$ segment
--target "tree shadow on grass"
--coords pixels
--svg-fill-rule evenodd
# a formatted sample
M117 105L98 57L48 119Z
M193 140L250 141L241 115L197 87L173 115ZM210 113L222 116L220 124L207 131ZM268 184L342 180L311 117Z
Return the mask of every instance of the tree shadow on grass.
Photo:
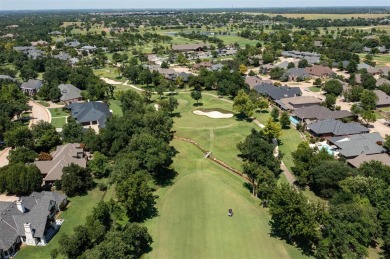
M251 123L254 119L250 117L248 117L240 113L236 114L234 116L236 120L242 122L240 121L245 121Z
M182 117L180 112L173 112L171 115L171 117L181 118Z
M280 227L275 221L271 220L270 219L269 224L271 228L271 232L269 233L272 238L276 238L281 240L285 240L287 244L297 247L302 253L303 254L307 256L314 256L314 252L313 250L314 245L310 242L304 238L297 238L293 239L289 236L285 234L281 231Z
M203 106L203 103L194 103L193 106L196 107Z
M158 186L165 187L170 186L172 185L175 178L178 174L173 168L162 168L164 169L160 169L160 171L155 178L155 182Z

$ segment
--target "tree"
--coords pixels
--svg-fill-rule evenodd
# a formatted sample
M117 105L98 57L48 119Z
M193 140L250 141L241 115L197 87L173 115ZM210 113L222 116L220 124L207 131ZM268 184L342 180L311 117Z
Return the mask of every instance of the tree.
M31 192L40 190L42 183L42 175L39 169L34 165L26 165L21 162L17 163L13 163L5 167L0 170L0 191L3 192L7 191L9 193L18 195L18 196L31 194Z
M93 185L93 181L91 175L90 170L86 168L83 168L73 163L63 168L63 173L61 178L62 182L62 189L67 196L72 197L78 195L82 195L86 193Z
M171 96L166 100L162 100L159 102L159 106L161 110L165 111L172 115L173 111L177 108L179 104L177 100L177 99L172 96Z
M88 166L92 173L96 178L101 178L109 176L111 169L109 161L107 157L103 154L97 151L93 153L93 159L89 161L88 162Z
M338 64L337 68L341 71L345 70L344 69L344 66L342 61L341 60Z
M336 99L337 99L335 95L333 94L327 94L326 97L325 102L324 102L326 107L331 108L329 109L333 109L335 104L336 104Z
M264 166L274 173L277 174L280 168L280 164L277 158L273 155L274 147L269 141L262 131L257 131L252 128L251 134L246 137L245 140L237 144L237 148L238 148L240 152L239 156L243 159L244 162L253 162L258 164Z
M179 53L177 59L178 64L181 65L185 65L189 62L188 61L186 58L183 53Z
M324 86L324 91L325 91L329 94L335 94L333 95L338 96L342 93L343 89L341 82L337 80L333 79L327 81Z
M389 152L390 150L390 135L386 135L385 140L384 146Z
M349 73L353 73L357 72L358 68L358 64L353 60L351 60L348 64L346 68L347 72Z
M276 107L274 107L271 112L271 117L274 122L279 120L279 109Z
M118 201L122 203L126 209L126 213L130 221L135 221L139 222L144 220L150 216L150 212L154 210L155 198L153 195L152 189L149 187L147 182L148 180L144 174L140 173L136 173L125 181L118 183L116 188L117 192Z
M4 137L4 138L6 145L13 148L22 147L32 148L34 145L31 132L27 127L23 126L15 126L15 127L5 132Z
M283 183L280 187L276 189L271 199L270 204L271 224L272 232L287 240L296 242L300 246L306 247L306 249L312 250L314 245L318 242L320 236L319 229L319 223L317 219L321 213L321 206L316 206L308 202L307 198L300 192L296 191L293 187Z
M244 64L240 64L239 69L239 70L241 74L242 75L246 74L247 70L248 70L246 66Z
M59 252L67 257L67 258L74 259L78 258L81 254L91 246L91 238L89 234L88 228L85 226L81 226L81 225L74 228L74 233L71 237L66 234L62 234L59 239L59 243L62 245L59 248Z
M269 103L267 99L265 98L261 98L256 102L257 104L259 109L261 110L265 109L269 107Z
M352 176L352 172L351 168L347 165L341 162L337 161L324 161L319 164L310 170L310 176L309 185L314 192L319 196L328 198L333 196L340 188L338 182L350 176Z
M272 121L272 120L273 119L269 118L268 122L262 130L267 137L269 141L272 141L273 139L277 139L281 136L282 132L282 130L280 124L276 122Z
M376 105L378 100L378 97L375 92L368 90L364 90L361 95L360 101L360 105L362 108L363 109L367 111L371 111L376 109Z
M68 122L63 127L62 135L64 142L71 143L78 143L82 141L83 137L83 129L82 125L77 122L73 117L68 117Z
M191 98L195 100L196 100L196 104L198 105L198 101L203 98L202 97L201 91L195 90L193 91L191 91Z
M32 126L31 129L32 136L34 140L35 149L39 152L48 152L55 147L61 143L60 135L57 133L55 127L49 123L42 120Z
M298 68L305 68L309 66L307 59L303 59L301 60L300 60L298 64Z
M255 106L250 99L248 94L246 94L244 90L239 90L238 94L237 95L234 99L233 108L233 110L238 112L246 117L250 117L253 115L253 111L255 108Z
M287 111L283 111L285 112L282 112L280 119L280 123L282 128L285 129L291 128L290 127L290 120L289 115Z
M295 63L291 62L289 62L287 67L288 68L286 69L295 68Z
M30 163L34 162L38 155L36 152L28 148L24 147L18 147L18 148L10 150L9 155L7 158L8 159L10 164L19 163Z
M313 85L318 86L316 87L320 87L322 83L322 82L321 78L316 78L313 83Z
M273 191L276 186L276 181L275 174L265 167L252 162L246 162L243 167L244 168L244 172L249 178L252 185L252 196L256 196L260 193L261 198L268 200L270 197Z
M375 122L376 120L376 115L374 111L370 111L364 110L360 113L361 118L365 121L367 125L371 122Z
M89 151L96 151L100 150L101 142L100 136L96 134L95 130L91 129L93 128L88 128L85 132L82 139L82 143L85 145L85 149Z
M283 76L284 72L284 69L279 67L274 67L276 68L271 69L269 73L269 74L272 80L273 79L279 79Z

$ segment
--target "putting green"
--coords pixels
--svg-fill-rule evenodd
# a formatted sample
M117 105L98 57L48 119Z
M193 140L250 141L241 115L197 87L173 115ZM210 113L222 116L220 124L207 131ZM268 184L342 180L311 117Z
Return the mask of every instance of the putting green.
M160 215L146 223L154 240L153 249L146 257L151 258L302 258L300 251L280 240L270 237L269 216L267 211L259 206L259 200L251 197L250 192L243 186L244 182L241 178L225 170L207 159L203 159L203 154L191 144L177 141L172 141L179 153L175 159L174 166L178 174L173 185L159 189L156 193L159 197L157 204ZM233 209L234 217L227 217L229 207Z

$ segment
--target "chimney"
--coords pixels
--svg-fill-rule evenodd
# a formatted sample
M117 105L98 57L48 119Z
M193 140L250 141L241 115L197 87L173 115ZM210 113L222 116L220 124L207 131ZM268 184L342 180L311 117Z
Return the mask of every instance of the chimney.
M22 200L18 200L16 203L18 210L22 212L23 214L25 212L25 208L23 204L23 201Z
M31 226L31 223L25 223L24 226L26 241L26 243L27 245L31 245L35 246L36 244L36 242L34 238L34 233Z

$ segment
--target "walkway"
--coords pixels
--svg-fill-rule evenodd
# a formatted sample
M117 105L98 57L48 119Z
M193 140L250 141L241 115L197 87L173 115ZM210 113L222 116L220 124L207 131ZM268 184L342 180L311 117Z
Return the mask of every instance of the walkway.
M35 125L38 121L42 120L50 123L51 121L51 115L49 111L43 106L33 101L29 101L28 105L32 107L32 117L29 123L29 127L31 127L34 123Z
M281 168L283 172L283 173L285 176L290 185L295 186L296 179L294 175L290 172L283 162L282 160L281 164Z

